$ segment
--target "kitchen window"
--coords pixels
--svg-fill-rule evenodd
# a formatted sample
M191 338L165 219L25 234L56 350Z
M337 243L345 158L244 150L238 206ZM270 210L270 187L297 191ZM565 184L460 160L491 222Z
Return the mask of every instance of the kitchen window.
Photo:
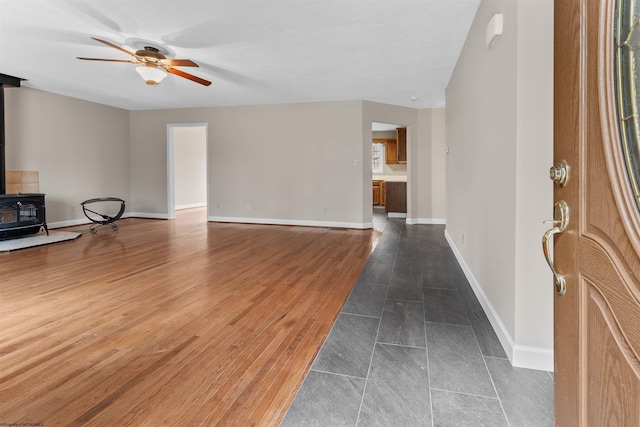
M385 145L382 143L372 143L372 174L382 174L384 171L384 161Z

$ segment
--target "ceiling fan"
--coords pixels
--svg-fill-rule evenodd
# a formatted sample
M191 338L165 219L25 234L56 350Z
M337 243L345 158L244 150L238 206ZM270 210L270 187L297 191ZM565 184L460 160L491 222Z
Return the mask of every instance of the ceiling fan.
M174 68L175 66L186 67L199 67L196 63L188 59L167 59L157 48L145 45L144 49L138 50L134 53L99 38L91 37L92 39L132 56L134 60L107 59L78 57L76 59L112 62L120 62L131 63L141 65L135 69L149 85L158 85L163 78L169 73L185 78L205 86L211 85L211 82L201 78Z

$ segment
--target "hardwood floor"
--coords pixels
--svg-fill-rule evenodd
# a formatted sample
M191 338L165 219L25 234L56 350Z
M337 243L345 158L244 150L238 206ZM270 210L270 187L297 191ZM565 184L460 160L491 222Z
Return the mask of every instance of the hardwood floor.
M85 233L75 241L0 254L0 423L29 422L50 426L73 425L278 425L381 234L377 231L298 227L206 223L204 209L181 211L175 221L132 219L120 220L118 234L105 227L92 237L87 225L74 229Z

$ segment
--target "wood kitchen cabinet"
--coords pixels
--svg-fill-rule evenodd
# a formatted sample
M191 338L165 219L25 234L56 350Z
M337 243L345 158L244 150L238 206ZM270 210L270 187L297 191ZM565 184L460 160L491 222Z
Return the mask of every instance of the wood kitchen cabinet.
M371 141L375 144L380 143L385 145L385 164L398 164L397 155L397 140L390 138L375 138Z
M385 143L385 164L407 164L406 128L396 128L396 139L384 139ZM374 139L374 142L379 142L383 139Z
M386 182L385 185L386 198L385 205L385 212L407 213L407 182Z
M402 164L406 164L407 160L407 149L406 140L407 128L396 128L397 140L397 159L398 163Z
M372 180L372 196L374 206L385 206L385 182L381 180Z
M385 164L399 164L398 159L397 140L391 139L387 139L385 147Z

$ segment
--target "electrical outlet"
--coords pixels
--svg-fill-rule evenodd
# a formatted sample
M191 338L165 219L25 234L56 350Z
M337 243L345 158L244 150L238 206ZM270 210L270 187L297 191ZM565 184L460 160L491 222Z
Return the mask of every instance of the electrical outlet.
M251 204L247 204L246 206L246 210L251 210Z
M461 235L461 241L463 245L465 242L465 235L463 232Z
M353 166L357 166L358 164L358 160L352 160L352 164Z
M325 215L328 211L327 207L323 207L323 212Z

